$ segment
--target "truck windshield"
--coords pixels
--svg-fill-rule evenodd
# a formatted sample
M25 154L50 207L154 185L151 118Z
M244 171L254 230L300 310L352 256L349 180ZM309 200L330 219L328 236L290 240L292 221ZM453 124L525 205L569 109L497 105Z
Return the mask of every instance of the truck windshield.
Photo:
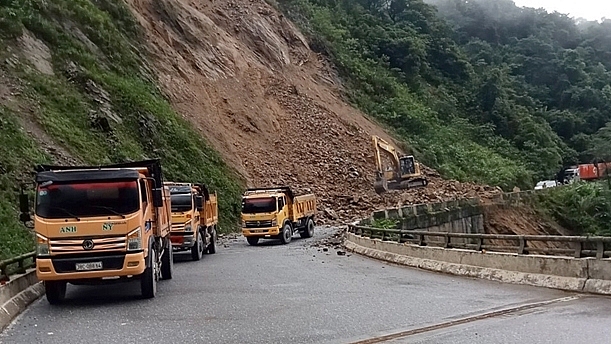
M137 181L91 182L65 183L52 184L47 186L39 186L37 190L36 205L36 214L44 218L59 218L127 215L136 212L140 207L139 194Z
M191 194L171 194L171 210L174 211L186 211L192 209L192 199Z
M276 203L276 198L272 197L268 197L264 198L253 198L243 199L242 206L242 213L263 213L274 212L277 210Z

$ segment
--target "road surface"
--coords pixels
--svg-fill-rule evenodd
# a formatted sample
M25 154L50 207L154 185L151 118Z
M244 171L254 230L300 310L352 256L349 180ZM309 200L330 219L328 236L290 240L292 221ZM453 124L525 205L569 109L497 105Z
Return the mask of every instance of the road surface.
M611 336L611 299L439 274L389 264L356 255L339 255L333 246L326 253L316 243L331 234L332 230L317 228L314 239L300 239L297 235L288 246L265 241L257 247L250 247L243 238L229 240L219 247L216 254L206 256L200 262L191 262L189 256L176 257L174 280L159 282L157 298L148 300L139 299L138 282L112 286L68 286L67 304L51 307L44 297L33 304L0 336L0 343L56 343L60 344L93 343L372 343L608 343Z

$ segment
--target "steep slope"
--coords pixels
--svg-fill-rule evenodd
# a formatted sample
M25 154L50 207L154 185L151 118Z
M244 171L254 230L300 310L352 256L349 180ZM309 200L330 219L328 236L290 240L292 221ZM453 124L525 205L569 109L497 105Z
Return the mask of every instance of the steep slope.
M235 230L238 220L239 198L243 184L239 177L202 138L179 117L159 92L147 60L139 51L143 51L141 31L127 7L121 0L74 1L68 0L43 0L15 1L0 0L0 260L29 251L33 248L33 235L18 222L17 195L22 184L31 192L32 171L35 164L44 163L72 164L77 163L95 164L160 157L166 177L172 180L205 181L214 189L222 190L223 196L219 201L221 212L221 231Z
M263 0L242 0L199 2L184 0L130 0L129 4L140 23L144 27L160 83L176 110L191 122L235 168L243 174L251 186L289 185L301 191L313 191L322 201L321 209L328 220L345 220L366 214L374 208L400 203L415 203L491 194L499 191L495 188L444 180L434 171L427 168L426 172L431 182L428 188L403 192L392 192L380 198L373 190L374 166L371 134L393 141L381 128L345 102L341 96L341 86L335 73L325 59L311 51L306 40L293 25Z

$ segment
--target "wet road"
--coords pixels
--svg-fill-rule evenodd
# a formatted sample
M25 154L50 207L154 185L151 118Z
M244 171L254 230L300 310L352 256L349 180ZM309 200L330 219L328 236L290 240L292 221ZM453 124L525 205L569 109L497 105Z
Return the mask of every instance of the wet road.
M243 238L231 240L218 248L216 255L208 255L198 262L176 255L174 279L159 282L157 298L150 300L139 299L139 283L110 286L69 286L66 305L50 306L44 297L36 302L0 335L0 343L205 343L422 343L608 343L611 336L611 298L583 296L558 291L443 275L392 265L355 255L337 255L335 249L324 252L313 244L333 231L317 228L314 238L304 240L296 236L290 245L267 244L251 248Z

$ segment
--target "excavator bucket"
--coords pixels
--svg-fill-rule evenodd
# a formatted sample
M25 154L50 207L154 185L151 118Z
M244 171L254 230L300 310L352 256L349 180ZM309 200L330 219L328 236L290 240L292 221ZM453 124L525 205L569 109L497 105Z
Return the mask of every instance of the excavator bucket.
M379 179L377 179L374 183L374 189L377 194L380 195L388 191L388 184L386 180L387 179L381 178Z

